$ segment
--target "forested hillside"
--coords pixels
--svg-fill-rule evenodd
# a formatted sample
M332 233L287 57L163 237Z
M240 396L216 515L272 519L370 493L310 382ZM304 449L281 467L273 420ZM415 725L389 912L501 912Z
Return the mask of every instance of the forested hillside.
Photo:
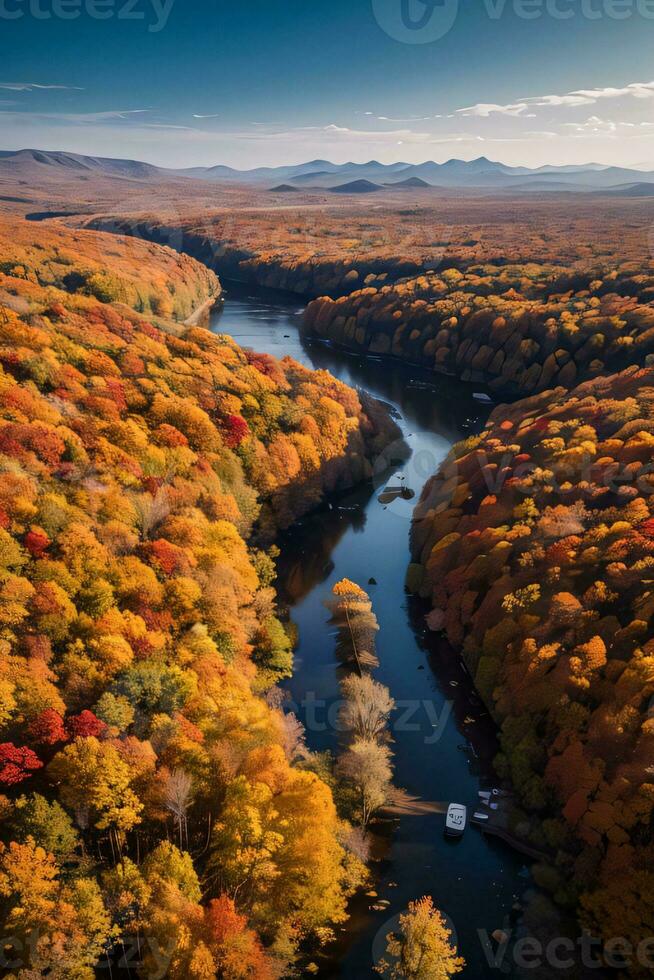
M530 394L561 385L569 388L581 380L644 361L654 350L654 271L642 263L613 260L562 268L558 265L533 262L526 265L476 265L461 273L455 267L380 287L372 286L335 301L324 297L308 306L303 327L306 332L358 351L394 356L440 373L488 385L492 391L511 396Z
M654 670L651 622L653 613L654 521L652 454L654 443L654 369L633 369L584 384L567 393L561 389L496 409L484 433L456 446L452 458L426 486L415 516L409 586L431 600L430 624L460 649L477 687L501 726L500 774L511 778L525 811L511 830L551 853L553 865L540 868L539 881L566 907L580 906L582 922L597 936L627 936L635 948L648 933L654 914L654 857L651 830L654 807L654 723L651 716Z
M140 313L181 322L189 318L196 308L212 297L218 298L222 289L216 275L205 266L183 254L135 239L66 228L62 225L38 225L21 221L2 219L0 223L0 272L12 279L21 279L45 287L53 286L64 291L94 298L103 303L121 303Z
M182 978L274 976L303 943L324 943L345 916L346 897L365 876L348 824L338 817L329 787L311 771L295 724L265 698L265 692L291 669L291 639L276 609L273 557L263 549L274 533L328 492L370 473L368 458L396 433L384 414L327 374L243 351L229 339L195 327L183 332L165 317L183 317L218 288L215 277L191 260L159 248L114 238L93 241L92 232L54 238L46 229L22 227L12 236L3 228L0 293L0 911L19 977L91 978L97 959L126 957L149 974ZM157 311L160 328L129 306Z
M536 196L489 198L460 196L416 197L403 191L389 192L372 207L355 195L335 206L332 196L310 195L291 208L286 197L251 188L217 192L220 201L206 200L200 207L188 191L162 189L154 201L125 200L125 192L110 206L111 195L103 190L103 202L93 206L95 216L76 219L91 228L120 232L177 248L208 264L223 277L294 292L308 298L344 296L365 288L380 289L401 279L449 269L465 272L474 267L526 266L526 278L539 266L551 267L570 282L560 290L588 288L576 283L576 273L593 268L607 272L630 262L638 272L651 253L650 236L654 213L654 200L595 200L589 197L564 195L541 200Z

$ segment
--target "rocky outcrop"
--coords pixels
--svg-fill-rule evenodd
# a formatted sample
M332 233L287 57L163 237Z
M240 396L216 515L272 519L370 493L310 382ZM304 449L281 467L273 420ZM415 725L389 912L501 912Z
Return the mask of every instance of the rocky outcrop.
M651 304L654 281L652 275L618 274L596 279L592 270L578 278L577 289L561 292L561 271L545 267L506 267L500 270L484 268L463 273L454 269L407 279L388 286L364 288L340 299L320 298L308 305L304 320L304 331L356 351L393 357L468 381L484 384L505 396L521 396L560 386L568 389L578 382L636 362L643 364L654 350L654 309Z

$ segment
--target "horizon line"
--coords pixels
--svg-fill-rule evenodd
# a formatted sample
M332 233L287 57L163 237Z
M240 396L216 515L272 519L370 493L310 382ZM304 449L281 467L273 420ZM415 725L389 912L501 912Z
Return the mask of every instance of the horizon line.
M0 149L0 158L27 152L49 153L116 161L126 161L145 164L161 170L177 173L181 171L194 169L207 170L224 167L235 172L245 174L261 170L276 170L304 166L310 163L323 162L335 167L377 165L384 167L396 166L401 163L408 168L423 166L427 164L442 166L452 162L472 163L484 160L492 164L513 170L520 169L536 172L548 167L560 169L582 169L592 167L600 167L604 169L621 169L643 173L654 172L654 164L631 165L604 163L594 160L579 164L569 163L546 163L533 167L523 164L510 164L482 155L469 158L461 157L450 157L440 162L430 157L415 164L400 159L385 163L373 158L363 161L348 160L339 164L326 158L305 159L297 163L265 164L257 167L239 168L227 164L219 163L205 165L192 163L183 167L172 167L163 165L138 157L111 157L91 152L82 153L74 150L45 148L36 146L24 146L17 149Z

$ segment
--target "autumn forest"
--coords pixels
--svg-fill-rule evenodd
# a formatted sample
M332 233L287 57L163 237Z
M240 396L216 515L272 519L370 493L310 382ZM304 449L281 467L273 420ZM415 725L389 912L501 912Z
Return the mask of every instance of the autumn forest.
M3 171L0 222L0 910L4 924L1 975L12 980L90 980L99 975L192 980L333 976L363 914L385 935L370 976L433 978L480 975L471 945L459 943L433 893L420 888L397 910L380 886L400 820L418 819L440 841L449 786L443 777L439 801L412 798L398 718L401 684L385 664L384 605L425 639L419 667L396 645L400 673L411 670L428 700L447 669L447 698L466 688L469 707L451 720L455 751L475 746L470 704L478 704L489 761L485 776L505 803L496 821L500 860L527 862L530 897L509 903L503 928L514 937L591 934L604 944L618 936L643 955L623 965L605 961L606 976L646 977L642 945L654 928L654 594L649 576L654 568L654 266L645 245L654 210L651 199L607 200L601 212L584 199L404 198L386 191L374 215L353 196L334 206L324 198L282 206L268 191L201 187L191 179L154 183L93 172L80 187L70 169L28 164L29 192ZM354 582L332 548L314 577L325 585L311 623L320 641L295 621L289 577L278 579L303 520L348 521L349 495L363 492L381 522L406 517L398 533L409 550L398 595L378 591L374 568ZM421 405L445 401L440 384L478 415L441 427L450 442L425 471L411 471L412 429L376 387L296 357L300 350L324 351L420 390ZM338 705L332 744L320 745L288 702L287 682L303 670L313 643L328 642ZM245 285L261 304L273 293L296 305L278 354L232 336L232 320L214 318L234 290ZM438 770L440 743L422 739L420 768ZM447 894L449 849L432 873ZM393 489L393 473L406 464L414 484ZM307 531L307 567L322 546ZM483 916L494 929L502 924L499 904ZM457 854L484 831L470 826ZM531 975L579 977L575 969ZM488 948L510 944L501 929Z

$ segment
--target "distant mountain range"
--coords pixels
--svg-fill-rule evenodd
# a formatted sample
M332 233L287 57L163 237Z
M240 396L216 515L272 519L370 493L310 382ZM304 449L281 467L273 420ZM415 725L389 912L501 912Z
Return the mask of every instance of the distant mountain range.
M31 172L42 172L52 170L73 175L87 175L93 173L105 176L119 177L140 180L149 180L158 178L165 171L153 165L137 161L85 156L67 152L27 149L18 151L0 151L0 172L3 176L10 175L22 176Z
M306 191L312 189L341 191L350 184L354 193L387 187L458 189L463 188L491 191L517 191L522 192L623 190L633 196L635 185L654 184L654 173L590 163L585 166L546 166L538 168L512 167L481 157L471 161L453 159L441 164L430 161L420 164L398 163L387 165L374 160L363 164L348 163L337 165L325 160L315 160L296 167L260 168L242 172L225 166L177 172L203 180L236 182L262 187L283 183ZM370 187L360 182L375 185Z
M379 162L334 164L326 160L315 160L295 166L265 167L242 171L223 165L172 170L137 161L85 156L68 152L26 149L18 151L0 151L0 178L67 175L74 178L95 175L140 182L183 178L214 183L240 184L277 192L295 190L347 193L367 193L391 188L425 190L431 188L445 190L466 189L484 192L602 192L620 196L651 196L654 173L592 163L581 166L544 166L539 168L513 167L481 157L471 161L453 159L441 164L430 161L420 164L396 163L388 165Z

